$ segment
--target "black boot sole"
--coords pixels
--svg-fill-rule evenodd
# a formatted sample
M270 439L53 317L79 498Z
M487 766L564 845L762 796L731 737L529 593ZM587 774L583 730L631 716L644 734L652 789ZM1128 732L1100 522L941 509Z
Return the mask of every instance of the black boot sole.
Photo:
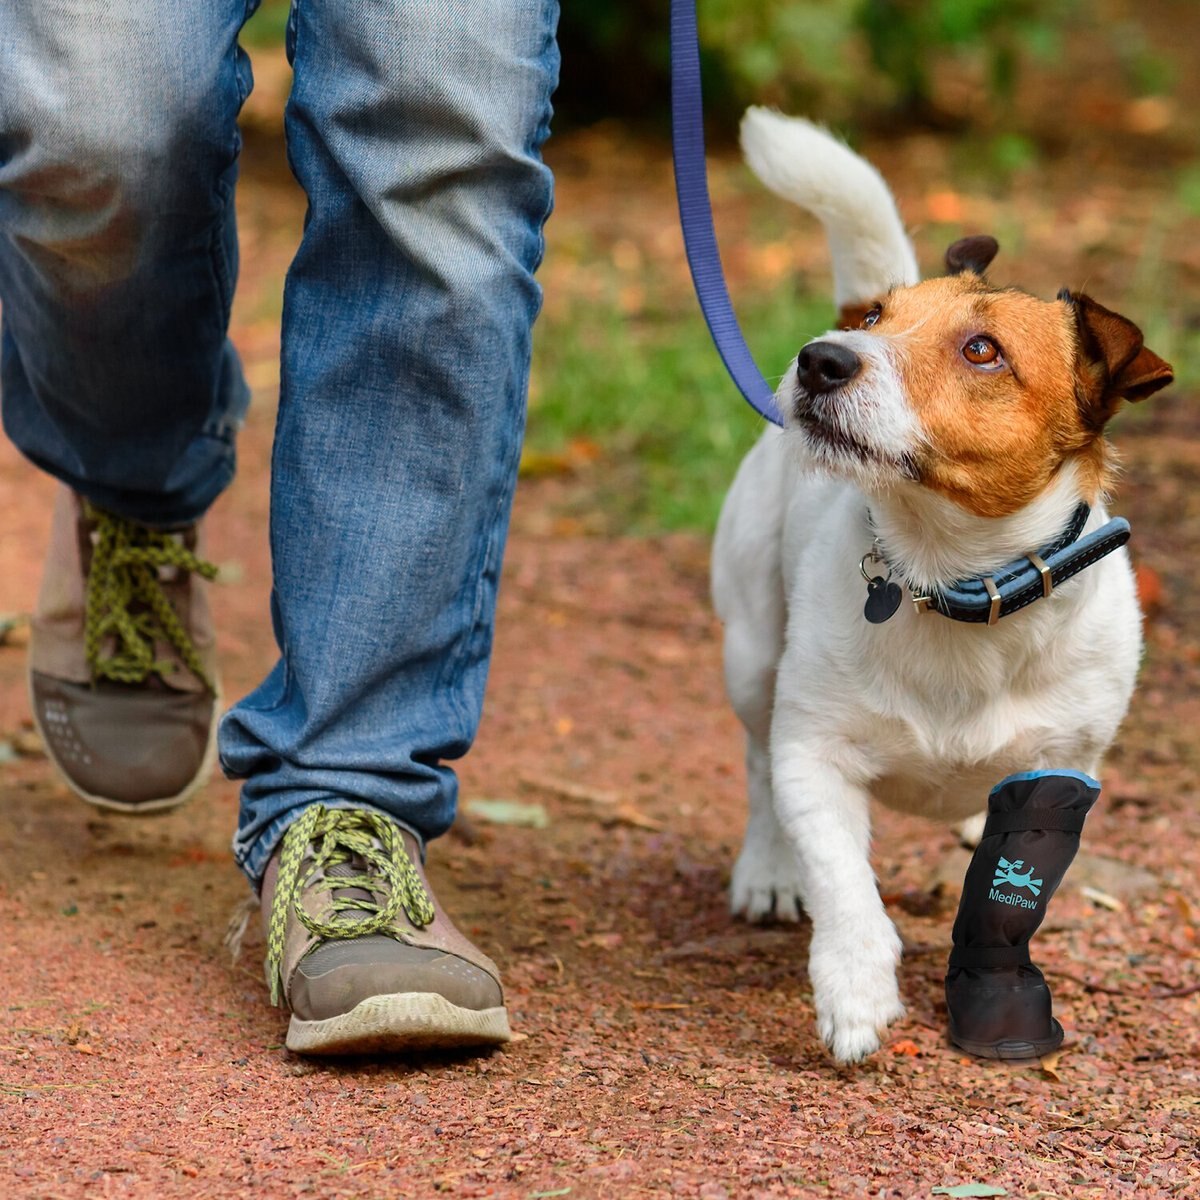
M1011 1039L1004 1039L994 1042L980 1042L959 1036L951 1026L949 1037L954 1045L977 1057L999 1060L1025 1060L1039 1058L1059 1048L1064 1041L1064 1032L1057 1019L1052 1019L1052 1034L1047 1038L1034 1041Z

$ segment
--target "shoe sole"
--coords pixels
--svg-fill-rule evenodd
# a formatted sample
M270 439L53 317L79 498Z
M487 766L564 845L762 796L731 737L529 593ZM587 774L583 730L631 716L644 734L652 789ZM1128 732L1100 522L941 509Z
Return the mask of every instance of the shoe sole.
M1057 1019L1052 1019L1052 1032L1049 1038L1035 1041L1021 1040L1003 1040L991 1043L977 1042L957 1037L952 1029L950 1033L950 1039L954 1045L977 1057L1002 1060L1023 1060L1039 1058L1052 1052L1060 1047L1064 1040L1064 1032Z
M292 1015L286 1040L287 1048L295 1053L314 1055L343 1055L496 1045L511 1041L512 1036L505 1007L476 1010L458 1007L437 993L401 993L368 997L346 1013L322 1020L304 1021Z
M33 692L32 670L28 670L26 679L30 707L35 727L41 739L47 757L66 786L78 797L95 808L130 816L161 815L186 804L209 781L215 765L217 753L217 718L221 708L221 696L219 685L213 701L213 715L203 758L197 773L181 792L174 796L141 802L127 802L91 794L75 783L54 753L51 740L40 719Z

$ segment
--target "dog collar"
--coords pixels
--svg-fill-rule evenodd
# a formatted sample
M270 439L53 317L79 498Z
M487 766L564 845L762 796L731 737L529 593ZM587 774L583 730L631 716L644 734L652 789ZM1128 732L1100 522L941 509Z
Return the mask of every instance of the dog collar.
M913 603L918 613L937 612L956 621L992 625L1038 600L1051 596L1053 589L1127 543L1131 528L1124 518L1114 518L1084 538L1080 536L1091 512L1087 503L1079 503L1061 536L1036 551L1011 561L991 575L956 582L926 593L908 584ZM886 563L886 558L875 548L865 556L859 567L868 582L868 598L864 614L873 624L885 621L898 609L901 599L898 586L888 578L867 576L867 561Z

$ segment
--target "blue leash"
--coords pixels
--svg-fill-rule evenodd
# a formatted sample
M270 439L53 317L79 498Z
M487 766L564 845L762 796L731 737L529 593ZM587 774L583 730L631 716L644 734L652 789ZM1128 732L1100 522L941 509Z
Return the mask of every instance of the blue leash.
M750 406L764 418L777 425L782 424L772 390L760 372L741 332L726 286L712 216L706 169L699 46L695 0L671 0L672 122L674 170L681 225L695 291L715 346L730 376Z

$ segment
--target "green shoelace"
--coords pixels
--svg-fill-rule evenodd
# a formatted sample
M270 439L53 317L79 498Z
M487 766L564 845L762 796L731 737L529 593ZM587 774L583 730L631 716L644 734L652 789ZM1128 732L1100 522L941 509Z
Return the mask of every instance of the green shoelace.
M96 525L86 592L85 654L94 678L130 684L143 683L152 672L164 676L177 668L174 662L155 658L155 645L165 641L175 649L184 665L213 692L215 682L209 677L189 633L164 592L158 572L164 567L194 573L210 581L218 574L216 566L200 559L170 533L149 528L89 506L86 515Z
M308 808L285 832L268 928L266 969L273 1004L280 1005L285 986L283 971L288 918L293 905L299 921L321 941L393 932L402 912L416 928L427 926L435 919L434 906L408 854L400 830L383 815L369 810L331 809L317 804ZM306 909L299 896L305 891L330 893L330 909L323 920L313 917ZM349 863L355 871L330 877L329 869ZM344 889L359 889L370 893L370 899L344 895Z

